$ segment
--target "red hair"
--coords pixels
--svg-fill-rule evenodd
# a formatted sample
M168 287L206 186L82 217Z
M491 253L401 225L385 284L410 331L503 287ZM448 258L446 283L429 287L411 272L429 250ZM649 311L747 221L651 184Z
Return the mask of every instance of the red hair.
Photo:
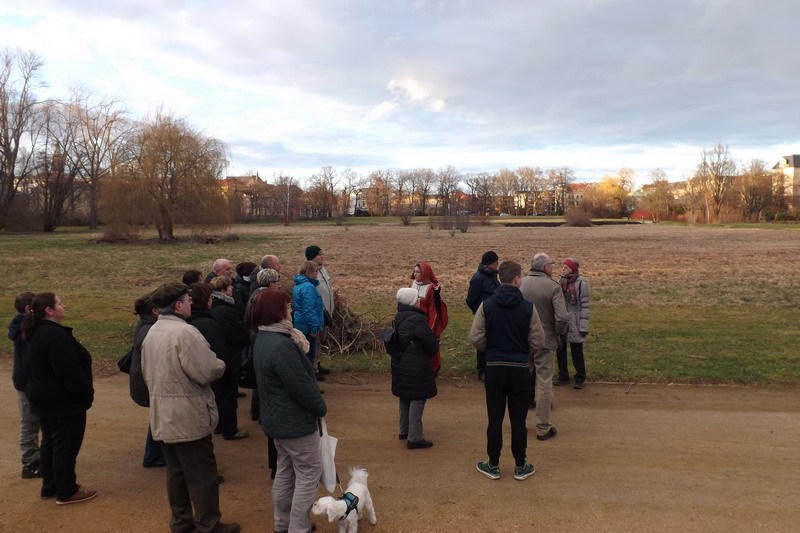
M286 318L287 310L287 306L290 301L289 295L285 291L274 289L268 289L261 292L256 298L253 304L252 315L252 323L253 327L270 325L281 321Z

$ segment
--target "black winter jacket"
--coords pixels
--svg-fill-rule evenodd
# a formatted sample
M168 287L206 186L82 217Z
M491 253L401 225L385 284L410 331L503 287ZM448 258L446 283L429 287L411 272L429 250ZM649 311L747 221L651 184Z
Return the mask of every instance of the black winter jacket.
M142 344L150 328L156 323L157 317L152 315L139 315L139 320L136 326L134 336L134 342L132 350L131 364L129 374L129 382L130 396L134 402L143 407L149 407L149 390L143 376L141 362L141 350Z
M227 350L227 354L223 359L227 365L226 374L231 373L236 374L241 366L242 356L242 350L250 345L250 333L249 329L245 327L242 317L242 313L239 312L237 306L219 298L212 296L211 316L216 320L222 333ZM212 350L216 351L212 346Z
M41 319L34 328L29 341L28 375L25 391L34 413L43 419L62 417L84 413L91 407L93 401L92 364L90 353L73 337L72 328L63 326L51 320Z
M210 348L218 358L226 363L225 375L232 375L237 364L241 364L240 359L236 361L231 361L231 354L225 341L225 338L221 327L210 311L193 308L191 315L187 320L188 323L197 328L209 344Z
M400 357L392 357L391 365L392 375L392 394L400 398L409 401L416 400L423 400L437 396L437 390L432 363L432 359L438 351L439 343L429 326L426 315L418 308L398 303L398 312L394 320L395 328L400 340L402 351Z
M12 320L9 325L8 338L13 341L14 350L13 355L13 360L12 381L15 389L19 391L24 391L27 374L27 342L22 339L21 330L21 325L25 315L24 313L18 313Z
M506 362L527 364L529 357L529 346L528 341L529 327L534 308L532 303L524 299L521 292L517 287L510 285L502 285L492 296L483 302L483 310L486 327L486 358L487 364L495 362Z
M489 269L484 265L479 265L478 269L470 281L466 299L466 303L471 310L474 315L481 303L491 296L500 285L497 271L493 271Z

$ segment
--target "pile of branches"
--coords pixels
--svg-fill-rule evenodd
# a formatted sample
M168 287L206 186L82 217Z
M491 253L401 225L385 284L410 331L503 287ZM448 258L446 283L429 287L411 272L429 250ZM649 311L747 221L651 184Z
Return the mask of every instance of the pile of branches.
M334 297L335 307L331 322L328 326L325 343L331 355L342 354L348 354L360 351L366 354L370 351L382 350L383 345L379 335L388 319L383 320L371 319L366 315L360 315L355 313L348 308L344 299L338 295L338 291L334 291Z

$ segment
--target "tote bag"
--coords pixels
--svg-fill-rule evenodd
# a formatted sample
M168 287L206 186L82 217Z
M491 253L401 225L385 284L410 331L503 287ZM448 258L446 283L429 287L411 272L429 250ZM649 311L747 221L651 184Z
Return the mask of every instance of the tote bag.
M339 481L336 473L335 458L335 453L338 439L328 434L326 422L323 417L318 420L320 436L320 454L322 466L322 473L320 482L328 491L332 493Z

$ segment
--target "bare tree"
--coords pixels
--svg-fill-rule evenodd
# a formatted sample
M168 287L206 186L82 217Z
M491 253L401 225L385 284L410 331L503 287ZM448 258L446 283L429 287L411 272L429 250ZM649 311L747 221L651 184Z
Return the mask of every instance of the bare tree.
M494 185L496 193L499 197L499 210L504 213L513 213L516 202L514 200L516 194L519 189L519 179L515 172L508 169L502 169L494 175Z
M284 225L290 224L294 213L296 213L299 207L299 201L302 196L302 192L297 185L297 180L291 177L285 176L281 176L276 180L275 191L277 198L277 203L280 207L280 212Z
M159 111L155 116L147 119L141 124L134 137L132 158L134 165L134 175L142 184L152 201L156 212L155 222L160 240L174 240L174 218L196 224L204 222L223 222L218 217L225 215L226 210L213 203L222 200L217 182L227 165L227 146L219 140L205 136L195 130L183 119Z
M711 221L712 217L718 219L733 181L736 171L736 163L730 156L727 145L717 144L712 148L703 150L696 172L696 177L704 195L704 206L706 214L706 221Z
M425 168L419 168L414 171L413 180L414 189L416 196L419 200L420 210L421 214L426 214L427 204L430 197L435 179L435 174L431 169Z
M750 161L740 179L738 187L742 211L745 218L749 221L757 221L761 220L764 210L771 206L772 200L773 175L767 167L765 162L757 159Z
M443 212L447 215L451 214L453 199L453 194L457 191L459 182L461 177L457 170L452 166L448 165L437 172L437 191Z
M546 188L545 174L539 167L521 166L516 171L519 180L520 188L526 192L526 215L533 215L538 212L540 200Z
M655 222L668 217L674 200L673 196L669 189L667 173L663 169L657 168L650 171L650 184L646 188L646 193L641 201L641 207L652 212Z
M72 113L76 116L78 131L76 142L82 144L85 155L84 165L80 177L85 182L88 194L89 214L89 229L96 229L98 224L98 194L102 181L111 176L115 169L126 162L120 159L124 153L122 147L125 137L131 133L131 126L117 100L108 98L95 98L94 95L81 88L75 88L71 100Z
M564 215L566 208L566 196L569 188L575 179L573 170L567 166L554 169L547 170L547 183L553 199L552 211L558 215Z
M4 226L6 215L17 191L21 177L26 176L30 169L32 152L36 142L32 129L38 110L33 91L40 87L39 74L44 62L33 52L7 48L0 52L0 227Z
M385 216L390 214L391 206L391 200L393 185L393 172L389 169L372 171L369 176L366 197L367 205L371 214Z
M42 231L52 232L59 226L64 216L74 205L74 185L85 159L84 146L76 140L78 134L77 117L70 106L56 101L50 101L42 105L40 141L34 153L33 179L35 180L34 194L35 202L42 219Z

